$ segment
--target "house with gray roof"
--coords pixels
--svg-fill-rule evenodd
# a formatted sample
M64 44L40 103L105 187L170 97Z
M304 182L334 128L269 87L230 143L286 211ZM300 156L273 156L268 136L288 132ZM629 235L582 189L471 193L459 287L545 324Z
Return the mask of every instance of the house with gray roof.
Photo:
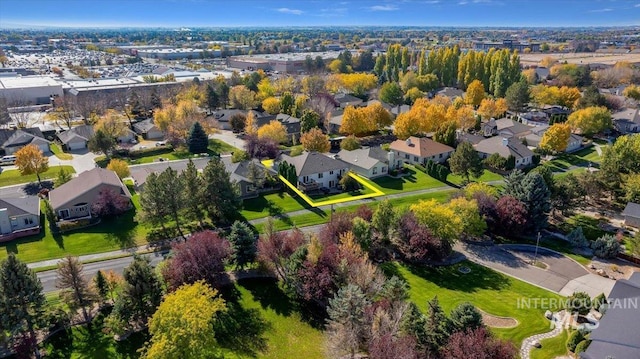
M457 97L463 98L465 94L466 93L462 90L457 88L451 87L446 87L441 89L435 93L436 96L439 95L446 97L447 97L452 101Z
M501 119L495 120L497 130L497 134L506 137L521 137L525 136L533 131L533 127L524 124L509 118L503 118Z
M349 167L346 163L317 152L304 152L303 154L293 157L286 155L282 155L280 159L277 163L286 162L294 166L296 170L296 174L298 178L297 187L305 191L323 188L334 188L338 187L340 179L349 171Z
M339 104L339 107L344 109L345 108L349 106L351 106L358 107L363 106L364 102L363 100L359 98L349 94L339 93L341 94L336 94L334 97L335 101Z
M27 128L29 129L5 130L7 129L0 130L0 148L3 149L6 155L12 155L20 149L27 145L32 144L36 146L44 153L49 153L51 141L46 140L39 128Z
M134 181L135 189L140 192L144 190L144 185L148 177L152 173L159 174L169 168L173 169L178 173L182 173L187 167L189 160L177 160L173 161L156 162L142 165L133 165L129 167L131 177ZM197 170L202 171L208 163L210 159L208 158L194 158L192 160Z
M145 140L155 140L164 138L164 133L160 129L160 128L155 125L152 118L150 118L133 124L133 129L137 134L142 136Z
M622 214L625 219L625 225L640 228L640 204L632 202L628 202Z
M483 140L473 146L480 157L480 158L485 159L495 153L506 159L512 156L515 158L515 164L516 168L521 168L529 166L533 164L533 159L534 153L517 138L511 137L494 136Z
M615 129L619 132L623 134L638 133L640 132L640 117L639 110L634 108L628 108L617 112L612 115L612 121Z
M91 207L99 197L102 191L111 190L117 194L130 200L131 195L128 189L114 172L109 170L97 167L91 170L80 173L79 175L63 185L52 190L49 194L49 201L54 211L61 220L70 220L84 218L89 218L92 216Z
M294 137L296 138L296 140L300 138L301 132L301 122L298 118L291 116L287 114L281 114L276 115L276 120L280 122L285 128L287 132L288 138L290 139Z
M224 157L222 161L227 171L230 175L230 179L237 184L240 192L240 197L243 199L256 197L262 193L274 190L274 188L269 187L265 187L265 181L267 176L277 176L277 172L271 168L266 168L259 160L255 159L234 163L231 161L231 157ZM251 171L258 175L260 181L251 178ZM261 184L255 182L262 182L262 186ZM255 168L252 171L251 167Z
M36 196L27 196L16 198L6 198L0 199L0 242L11 240L18 237L39 233L40 229L40 198Z
M394 153L385 151L379 146L357 149L350 151L346 150L342 150L335 155L326 154L343 162L348 165L351 170L356 173L368 178L376 178L382 176L388 175L390 161L393 165Z
M589 338L591 342L586 351L580 354L581 359L604 359L608 358L623 359L640 359L640 272L634 272L629 279L623 279L616 281L607 299L609 304L607 309L597 326L591 333Z
M89 140L93 137L94 133L93 126L89 125L81 125L59 133L57 135L58 140L62 143L64 149L68 151L87 149Z

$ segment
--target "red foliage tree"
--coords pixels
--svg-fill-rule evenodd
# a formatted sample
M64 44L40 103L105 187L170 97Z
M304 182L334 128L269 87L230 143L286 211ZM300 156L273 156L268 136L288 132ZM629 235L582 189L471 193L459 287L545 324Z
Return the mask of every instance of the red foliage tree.
M419 357L414 349L416 346L414 337L408 336L395 337L391 334L385 334L383 335L374 337L370 340L368 350L370 359L414 359Z
M495 230L498 223L498 217L496 204L496 200L492 197L482 192L476 192L472 197L478 202L478 210L481 215L485 220L487 224L487 228L491 231Z
M105 188L99 192L98 196L91 206L91 211L93 215L101 217L109 217L119 215L125 212L131 208L131 202L129 198L121 195L114 190L109 188Z
M496 202L496 209L498 217L499 227L498 229L503 233L520 233L525 227L528 212L526 208L526 205L515 198L510 196L503 196Z
M269 231L259 238L257 246L257 255L258 261L271 271L275 275L279 278L284 279L286 275L285 265L287 260L304 242L304 235L299 229L287 232L283 232Z
M251 135L246 137L245 142L245 151L253 158L276 158L280 150L278 143L271 139L267 138L259 138L255 135Z
M515 347L509 342L492 337L490 333L484 328L479 328L474 330L462 332L457 332L451 335L447 344L442 351L442 358L445 359L512 359L517 358L517 352Z
M449 255L451 251L451 247L448 241L444 241L432 235L431 231L427 227L420 223L412 212L407 212L399 219L398 230L398 248L406 260L413 262L419 262L429 260L440 260Z
M368 222L370 222L373 216L373 211L369 206L365 205L360 205L354 213L354 217L359 217L363 219Z
M322 227L319 233L319 238L322 244L330 243L337 243L341 235L352 230L353 226L353 220L354 216L350 213L334 213L330 221Z
M225 239L221 237L215 232L207 230L192 234L186 242L177 244L172 247L173 256L168 261L166 267L164 267L162 273L169 286L170 290L174 290L183 284L191 284L199 280L204 280L214 286L218 283L220 276L224 271L224 260L230 255L231 251L229 242Z

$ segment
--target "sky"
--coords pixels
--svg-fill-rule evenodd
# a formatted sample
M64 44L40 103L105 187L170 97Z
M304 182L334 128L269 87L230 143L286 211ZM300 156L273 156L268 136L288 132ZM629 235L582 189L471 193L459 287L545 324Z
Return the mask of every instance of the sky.
M0 0L0 28L13 27L17 25L78 27L222 27L241 26L264 27L308 26L471 26L525 26L548 27L619 26L640 25L640 0L393 0L188 0Z

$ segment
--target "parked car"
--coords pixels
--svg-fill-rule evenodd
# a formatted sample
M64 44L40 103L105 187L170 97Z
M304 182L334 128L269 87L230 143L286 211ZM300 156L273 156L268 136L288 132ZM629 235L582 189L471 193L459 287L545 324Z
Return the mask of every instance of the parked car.
M167 142L165 141L158 141L160 142L156 142L155 145L157 147L166 146L167 144Z
M6 156L2 156L4 157L0 158L0 165L11 165L15 164L16 160L16 156L12 155L8 155Z

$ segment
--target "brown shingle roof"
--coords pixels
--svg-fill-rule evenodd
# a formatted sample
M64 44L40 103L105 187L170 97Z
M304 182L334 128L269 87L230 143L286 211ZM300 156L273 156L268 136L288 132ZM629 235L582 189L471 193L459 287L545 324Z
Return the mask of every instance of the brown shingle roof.
M60 207L71 201L75 198L100 185L109 185L121 188L126 196L131 197L130 193L127 188L118 177L115 172L101 168L95 168L91 170L83 172L77 177L59 187L56 188L49 193L49 198L51 206L55 209Z
M420 138L412 136L405 140L397 140L390 144L390 149L399 152L407 153L419 157L429 157L443 153L447 153L455 150L447 145L439 143L427 138Z

